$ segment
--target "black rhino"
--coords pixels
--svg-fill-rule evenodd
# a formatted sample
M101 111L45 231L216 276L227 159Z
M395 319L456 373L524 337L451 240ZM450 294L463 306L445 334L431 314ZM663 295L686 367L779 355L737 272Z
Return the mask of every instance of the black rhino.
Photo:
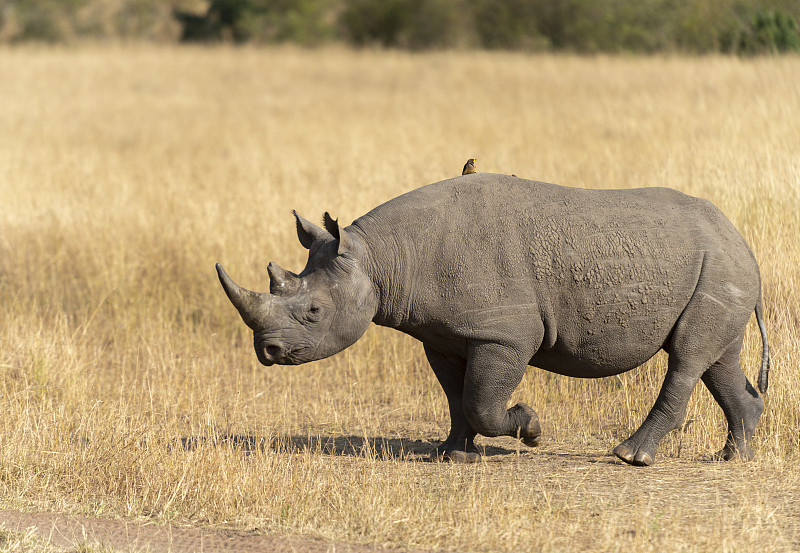
M323 229L295 214L299 241L310 252L306 267L297 275L269 263L270 293L257 293L238 286L218 263L217 272L227 295L253 333L256 353L261 364L298 364L329 357L356 342L372 322L397 329L419 339L450 404L451 431L434 456L458 462L473 462L480 457L473 440L476 434L514 436L533 447L542 433L536 412L522 402L506 410L506 404L529 365L563 375L584 378L607 377L634 369L662 349L669 353L668 370L656 403L638 430L613 450L620 459L634 465L652 465L660 439L682 424L689 397L698 380L702 380L725 413L729 431L720 458L751 458L750 440L765 404L738 365L744 330L754 311L764 345L757 387L766 392L769 363L767 336L763 320L760 275L756 259L738 231L714 204L665 187L621 190L578 189L495 174L475 173L428 185L390 200L343 228L325 212Z

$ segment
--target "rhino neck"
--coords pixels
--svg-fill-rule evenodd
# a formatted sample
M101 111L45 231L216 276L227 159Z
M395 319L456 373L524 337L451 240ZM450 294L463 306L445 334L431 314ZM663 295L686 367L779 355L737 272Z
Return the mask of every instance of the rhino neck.
M407 244L401 244L397 239L397 234L390 232L383 232L368 215L355 220L349 230L353 230L365 246L363 265L363 269L375 287L378 298L377 310L372 321L377 325L390 327L402 330L410 324L409 317L414 297L414 276L415 256Z

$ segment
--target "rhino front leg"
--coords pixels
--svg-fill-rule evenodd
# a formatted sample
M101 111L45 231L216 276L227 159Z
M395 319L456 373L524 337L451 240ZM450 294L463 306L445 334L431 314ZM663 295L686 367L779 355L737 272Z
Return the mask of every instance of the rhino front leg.
M530 355L526 356L517 349L497 343L470 343L469 349L463 399L464 411L467 420L473 429L485 436L491 437L504 435L518 438L524 443L532 447L538 445L541 429L538 417L534 410L521 402L506 410L506 405L511 395L519 384L525 372Z
M448 401L451 420L450 432L446 440L438 446L431 456L431 460L450 461L464 463L472 463L480 460L480 454L474 443L475 431L470 425L465 416L462 401L466 368L466 360L444 355L423 344L428 361L445 393Z

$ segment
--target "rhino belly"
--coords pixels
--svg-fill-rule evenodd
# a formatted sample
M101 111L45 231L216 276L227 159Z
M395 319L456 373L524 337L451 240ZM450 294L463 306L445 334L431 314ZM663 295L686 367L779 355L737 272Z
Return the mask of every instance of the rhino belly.
M574 351L555 351L539 352L530 360L529 365L561 375L579 378L599 378L611 376L632 370L644 363L659 351L660 347L648 347L634 346L627 350L613 352L605 351L605 345L586 344L585 348Z
M617 317L608 313L597 319L588 320L584 317L577 317L562 322L559 326L556 339L551 347L543 347L534 355L529 364L548 371L572 377L595 378L611 376L634 369L654 356L665 344L682 310L677 308L664 310L657 314L629 314L625 317Z

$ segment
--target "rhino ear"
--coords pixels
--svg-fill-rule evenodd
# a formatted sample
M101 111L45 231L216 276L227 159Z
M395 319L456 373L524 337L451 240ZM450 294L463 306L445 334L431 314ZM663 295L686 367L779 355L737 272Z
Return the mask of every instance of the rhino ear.
M350 239L347 232L339 226L338 219L334 220L328 212L325 212L323 218L324 227L334 238L338 242L337 251L338 255L342 255L350 250Z
M297 232L299 240L305 249L310 249L312 245L315 241L327 238L331 236L327 231L310 222L298 215L296 211L293 210L292 212L296 219Z

